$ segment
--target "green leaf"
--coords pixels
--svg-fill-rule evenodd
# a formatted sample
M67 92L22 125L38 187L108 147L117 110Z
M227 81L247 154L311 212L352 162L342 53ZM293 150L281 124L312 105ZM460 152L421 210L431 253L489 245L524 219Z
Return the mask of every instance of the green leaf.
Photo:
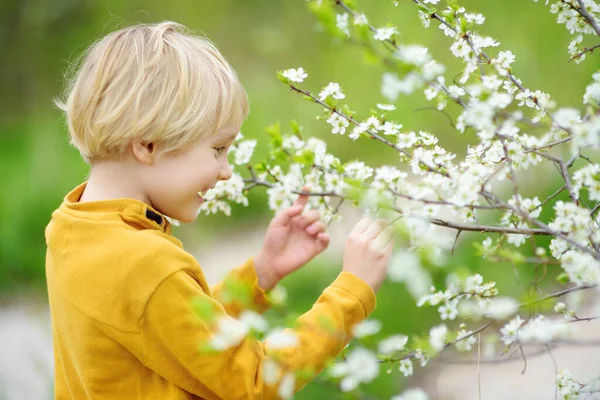
M210 323L214 322L215 315L215 311L214 306L211 300L207 298L201 297L197 297L191 300L191 304L192 308L198 317L203 321Z
M567 273L565 272L561 272L556 278L557 281L563 284L565 284L569 283L569 277Z
M267 171L267 167L265 163L265 162L262 161L255 165L254 165L253 169L257 172L261 173Z
M277 78L282 82L288 85L290 84L290 82L288 78L287 78L283 75L283 71L277 71Z
M290 123L291 128L294 133L299 136L302 130L302 128L298 123L296 120L291 120Z

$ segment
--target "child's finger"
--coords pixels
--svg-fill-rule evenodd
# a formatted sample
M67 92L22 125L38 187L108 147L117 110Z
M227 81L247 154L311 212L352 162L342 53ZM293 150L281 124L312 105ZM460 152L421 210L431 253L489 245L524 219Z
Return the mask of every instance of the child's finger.
M369 228L361 235L367 240L372 240L376 238L389 224L388 220L383 219L379 219L369 226Z
M291 219L301 214L302 210L303 210L303 206L299 205L294 205L284 210L279 214L275 216L271 223L271 226L284 226L289 223Z
M310 235L314 235L318 233L326 231L325 230L325 225L321 222L320 221L316 221L306 228L306 232L310 234Z
M312 224L320 218L320 213L316 210L310 210L304 214L300 219L298 223L298 226L302 228L306 228Z
M308 202L309 196L306 194L300 194L298 198L294 204L295 205L302 205L303 208ZM306 185L302 187L301 191L302 193L306 193L310 192L310 187L307 185Z
M320 232L317 237L317 241L319 249L319 251L321 251L328 247L328 246L330 242L330 238L328 234L323 232Z
M355 225L350 233L350 235L360 235L365 232L368 228L373 222L371 218L367 217L364 217Z

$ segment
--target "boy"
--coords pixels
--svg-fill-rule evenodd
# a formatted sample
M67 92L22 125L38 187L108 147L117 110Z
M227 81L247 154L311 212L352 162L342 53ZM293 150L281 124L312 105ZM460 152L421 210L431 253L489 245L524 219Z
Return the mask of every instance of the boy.
M205 39L191 35L180 24L165 22L124 28L101 39L86 52L82 64L68 88L67 102L59 104L66 114L72 143L91 166L89 180L68 193L46 229L47 251L46 268L55 355L55 399L276 399L281 376L269 385L264 381L265 365L272 359L285 364L285 370L295 371L308 368L317 373L351 340L350 329L374 310L375 294L384 278L393 246L391 232L381 221L361 220L349 236L343 262L343 271L306 314L299 318L293 332L298 343L284 349L246 337L219 352L202 353L197 349L211 337L215 328L194 313L192 299L199 299L210 304L219 318L229 320L240 315L239 307L220 300L223 286L209 287L196 260L183 249L181 242L172 236L167 216L187 223L195 220L204 193L232 175L226 154L249 110L246 95L234 72L215 47ZM261 251L230 275L251 285L253 307L262 312L270 305L265 293L284 277L324 250L330 241L316 211L302 212L308 197L300 196L295 205L276 216L268 227ZM338 335L323 335L317 325L324 317L333 322ZM296 391L307 382L301 378L291 388Z

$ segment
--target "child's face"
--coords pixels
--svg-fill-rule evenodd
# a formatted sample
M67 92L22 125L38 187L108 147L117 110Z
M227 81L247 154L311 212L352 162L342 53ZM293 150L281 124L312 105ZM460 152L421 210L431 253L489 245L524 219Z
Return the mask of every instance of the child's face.
M198 210L203 202L201 195L215 186L218 181L231 179L232 170L227 158L228 151L238 134L240 126L226 126L215 134L207 134L186 149L172 154L157 154L155 161L144 178L146 185L148 198L153 207L162 213L170 217L186 223L194 221L198 214Z

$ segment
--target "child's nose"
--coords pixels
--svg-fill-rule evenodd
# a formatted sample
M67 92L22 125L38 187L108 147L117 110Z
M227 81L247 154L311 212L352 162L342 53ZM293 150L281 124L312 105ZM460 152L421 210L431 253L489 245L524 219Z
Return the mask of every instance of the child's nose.
M232 169L228 161L224 163L226 164L222 166L219 172L219 175L218 179L221 180L229 180L232 176Z

